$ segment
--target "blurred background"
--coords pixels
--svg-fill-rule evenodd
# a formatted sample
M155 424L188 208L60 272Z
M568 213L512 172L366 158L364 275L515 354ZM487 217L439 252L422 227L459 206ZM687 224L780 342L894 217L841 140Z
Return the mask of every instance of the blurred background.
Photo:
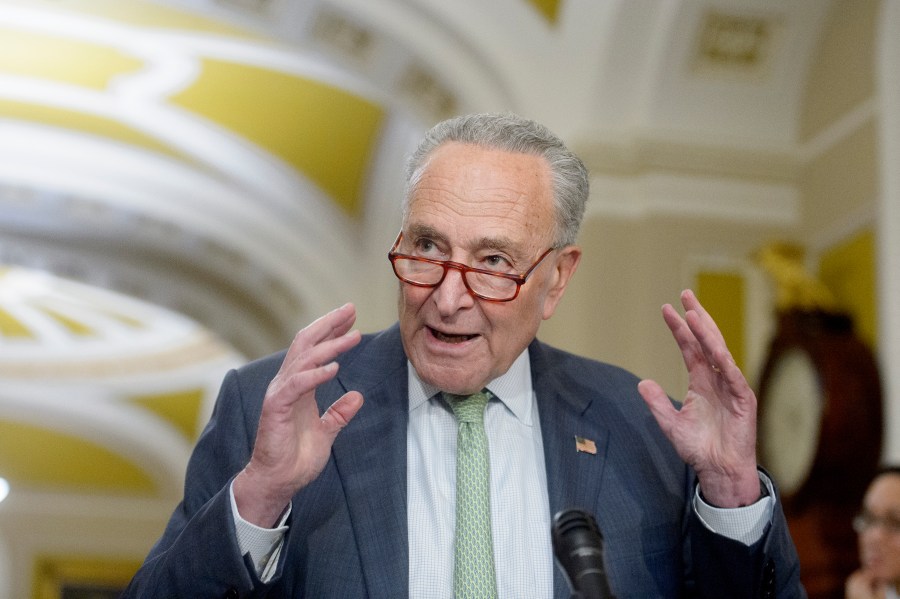
M822 288L881 372L850 372L878 388L870 394L830 392L819 372L810 388L819 398L806 420L789 405L782 437L798 437L804 449L778 448L788 456L809 453L784 482L801 499L786 498L812 597L833 597L856 556L849 525L854 493L828 527L808 513L829 496L827 489L801 494L806 480L828 467L830 434L844 438L840 453L867 475L878 461L900 459L900 187L900 3L896 0L162 0L0 0L0 599L114 596L156 540L181 494L185 464L226 370L287 346L297 329L345 301L355 302L363 332L390 325L396 317L396 283L385 255L398 230L403 161L430 124L455 113L510 110L547 124L584 158L592 174L592 192L580 240L586 255L558 313L540 332L544 341L654 377L677 399L686 391L684 369L658 309L693 287L720 323L738 363L759 391L787 315L823 307L779 301L790 289ZM874 427L839 431L843 416L868 402L879 409ZM781 473L770 442L771 471ZM841 365L843 353L825 351Z

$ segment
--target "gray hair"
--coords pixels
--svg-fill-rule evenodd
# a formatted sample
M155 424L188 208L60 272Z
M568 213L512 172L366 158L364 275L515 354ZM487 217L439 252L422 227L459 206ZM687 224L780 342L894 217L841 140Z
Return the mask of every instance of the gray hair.
M554 236L556 248L575 243L589 193L589 179L587 170L581 159L568 149L560 139L543 125L510 113L495 113L459 116L439 123L426 133L424 138L407 162L406 185L403 203L403 216L405 221L408 214L410 197L420 178L430 153L442 144L448 142L457 142L542 157L548 162L551 171L553 194L556 210L556 229Z

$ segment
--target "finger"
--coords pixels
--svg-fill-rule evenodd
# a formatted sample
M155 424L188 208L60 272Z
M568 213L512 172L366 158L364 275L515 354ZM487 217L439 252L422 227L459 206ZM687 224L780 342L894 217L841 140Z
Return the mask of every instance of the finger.
M295 336L288 350L284 363L289 364L305 351L327 339L332 339L344 335L352 326L355 321L356 313L355 308L352 303L348 303L331 311L320 317L299 331Z
M273 393L280 393L285 389L289 389L291 393L297 393L298 382L294 377L305 372L314 370L333 362L341 353L346 352L361 341L361 333L355 330L346 333L340 338L324 342L297 354L293 360L286 358L282 363L277 374L270 383L269 388Z
M717 372L721 372L734 366L734 361L721 333L714 322L707 323L703 321L701 316L692 311L686 315L686 322L697 342L700 353L708 366Z
M300 333L294 340L278 371L276 380L289 375L294 372L300 372L327 364L360 342L362 335L357 329L352 331L343 331L342 336L331 339L325 339L313 345L306 344L308 340L304 340ZM343 329L334 329L338 331Z
M681 295L682 304L685 310L684 320L692 334L699 344L699 350L709 364L717 370L724 365L733 366L733 361L723 336L716 322L703 306L692 290L686 288Z
M359 343L362 336L358 330L353 330L344 333L341 337L322 341L300 353L288 364L287 359L281 368L284 374L315 368L330 362Z
M699 300L695 293L690 289L684 289L681 294L681 301L686 313L691 312L696 313L704 324L715 326L715 321Z
M672 438L670 434L673 430L678 412L661 386L653 380L643 380L638 383L638 390L660 427L668 438Z
M703 314L707 314L705 309L700 302L693 290L689 289L684 289L680 295L681 302L683 307L686 312L691 310Z
M697 341L704 365L731 382L736 382L738 378L742 379L743 375L738 368L718 326L709 314L704 311L698 311L693 309L685 314L685 320L693 336Z
M350 422L362 406L364 402L362 394L356 391L350 391L337 400L326 410L321 419L324 429L330 434L335 435Z
M662 309L663 317L675 340L682 355L685 366L690 371L694 365L700 362L707 363L706 357L700 344L691 328L685 319L670 305L666 304Z
M685 309L686 321L700 341L706 345L710 345L717 344L722 346L726 345L724 338L715 320L703 306L692 290L687 289L682 292L682 303Z
M707 368L715 374L717 379L724 381L732 394L740 396L747 396L750 392L749 384L733 358L722 333L712 316L706 311L691 290L685 290L682 294L683 304L687 310L685 317L685 321L697 343L697 362L703 373Z
M275 391L275 404L272 408L288 409L299 400L314 390L322 384L332 379L338 371L338 364L334 361L322 366L293 373L283 378L281 384Z

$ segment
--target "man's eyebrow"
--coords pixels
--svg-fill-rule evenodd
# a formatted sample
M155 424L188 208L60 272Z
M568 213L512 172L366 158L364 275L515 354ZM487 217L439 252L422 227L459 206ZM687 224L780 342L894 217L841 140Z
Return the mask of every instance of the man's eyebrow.
M409 236L420 237L425 237L446 242L446 237L436 229L428 225L420 224L415 224L410 226L408 233Z
M505 236L483 236L472 241L471 247L476 250L483 250L502 251L511 255L516 259L523 259L527 258L527 251L522 248L510 238ZM406 237L425 237L441 243L449 244L449 240L446 235L442 233L432 226L424 224L414 224L409 227Z
M509 239L505 237L482 237L476 240L475 246L480 248L502 250L509 252L516 252L516 245Z

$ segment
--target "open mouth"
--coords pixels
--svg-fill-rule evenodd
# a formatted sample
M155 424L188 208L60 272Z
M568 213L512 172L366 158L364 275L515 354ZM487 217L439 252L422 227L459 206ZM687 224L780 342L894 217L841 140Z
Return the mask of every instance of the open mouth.
M433 328L429 327L431 334L439 341L452 344L462 343L477 337L477 335L451 334L444 333Z

